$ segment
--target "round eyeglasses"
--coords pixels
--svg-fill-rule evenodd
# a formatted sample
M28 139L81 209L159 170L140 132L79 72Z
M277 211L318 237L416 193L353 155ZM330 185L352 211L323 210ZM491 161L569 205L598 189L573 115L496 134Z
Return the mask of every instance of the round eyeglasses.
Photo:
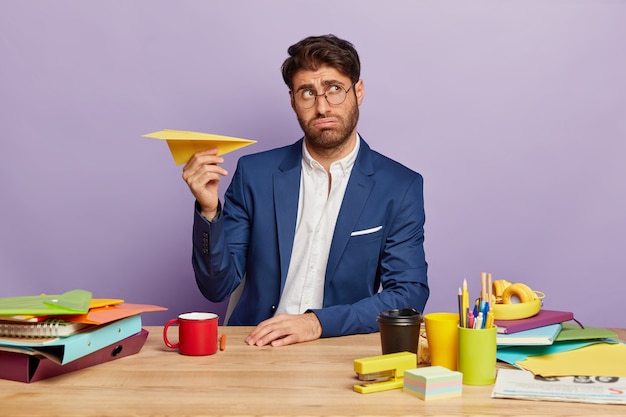
M341 105L346 99L348 92L354 87L356 83L353 83L347 90L343 86L336 84L331 84L326 87L323 93L317 94L315 90L309 88L305 88L291 93L293 93L294 100L297 106L302 109L311 109L316 103L317 98L323 96L330 105Z

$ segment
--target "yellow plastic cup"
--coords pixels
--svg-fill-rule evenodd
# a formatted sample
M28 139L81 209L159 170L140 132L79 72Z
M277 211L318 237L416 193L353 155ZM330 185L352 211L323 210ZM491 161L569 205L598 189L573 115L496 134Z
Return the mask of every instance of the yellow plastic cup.
M458 313L441 312L425 314L424 318L426 334L430 356L431 366L442 366L453 371L457 371L458 345L458 335L459 317Z
M497 346L496 342L497 330L495 326L488 329L474 329L459 327L458 330L459 347L458 354L458 369L463 375L463 384L468 385L489 385L494 383L496 378L496 356Z

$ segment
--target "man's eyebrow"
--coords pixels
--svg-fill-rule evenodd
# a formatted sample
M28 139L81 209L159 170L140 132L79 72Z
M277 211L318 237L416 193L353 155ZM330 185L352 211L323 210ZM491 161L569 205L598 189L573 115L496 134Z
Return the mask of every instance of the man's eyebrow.
M344 83L338 80L331 79L329 80L324 80L321 82L322 86L326 87L332 85L338 85L344 87ZM308 84L304 84L300 86L296 89L296 91L307 90L313 90L315 86L313 84L309 83Z
M344 83L338 80L324 80L323 82L322 80L322 85L327 86L331 85L335 85L344 86Z

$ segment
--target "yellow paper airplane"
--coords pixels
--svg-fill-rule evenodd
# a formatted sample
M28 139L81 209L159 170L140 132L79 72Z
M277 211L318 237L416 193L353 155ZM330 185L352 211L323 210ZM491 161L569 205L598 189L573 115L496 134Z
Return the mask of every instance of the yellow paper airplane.
M251 140L219 135L196 132L166 129L164 130L142 135L144 137L156 138L166 140L175 163L179 165L187 162L195 152L206 149L213 148L217 148L220 156L246 146L256 143L256 140Z

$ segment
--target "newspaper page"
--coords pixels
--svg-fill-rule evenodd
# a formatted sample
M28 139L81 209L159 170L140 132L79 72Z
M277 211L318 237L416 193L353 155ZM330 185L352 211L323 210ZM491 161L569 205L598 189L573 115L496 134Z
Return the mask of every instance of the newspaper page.
M591 376L544 377L536 376L528 371L512 369L499 369L491 397L530 400L595 403L600 404L626 404L626 378L599 376L595 377Z

